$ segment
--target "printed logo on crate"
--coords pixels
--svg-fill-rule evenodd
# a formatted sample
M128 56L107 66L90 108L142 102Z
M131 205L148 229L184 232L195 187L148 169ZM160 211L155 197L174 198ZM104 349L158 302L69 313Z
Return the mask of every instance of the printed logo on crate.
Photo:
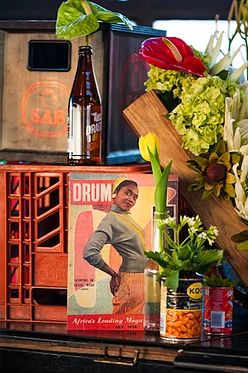
M61 137L66 133L67 127L67 111L64 106L64 97L68 96L70 90L66 85L56 81L57 80L49 80L47 81L38 81L33 83L26 88L23 95L21 105L21 113L23 122L26 129L34 135L38 137L52 138Z
M100 174L72 172L69 176L69 226L68 249L68 288L67 311L67 326L69 330L143 330L145 299L144 276L144 269L146 265L146 259L143 253L144 249L151 250L152 238L153 208L154 183L152 174L132 173L123 174L111 173L104 173ZM125 178L136 182L138 186L138 197L130 210L124 213L116 207L117 202L113 193L113 185L118 178ZM168 208L171 214L177 216L178 202L178 178L172 175L169 180L168 197ZM115 282L116 277L108 274L109 269L118 275L118 286Z

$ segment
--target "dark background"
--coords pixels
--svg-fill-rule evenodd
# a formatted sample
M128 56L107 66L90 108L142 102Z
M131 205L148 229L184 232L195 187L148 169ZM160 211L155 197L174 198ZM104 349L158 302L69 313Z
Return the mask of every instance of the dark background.
M121 12L139 25L144 25L151 26L153 21L161 19L210 19L214 19L217 13L220 19L226 19L232 0L209 0L205 1L199 0L130 0L126 1L110 0L96 0L94 2L110 10ZM56 20L57 11L62 1L60 0L0 0L0 20Z

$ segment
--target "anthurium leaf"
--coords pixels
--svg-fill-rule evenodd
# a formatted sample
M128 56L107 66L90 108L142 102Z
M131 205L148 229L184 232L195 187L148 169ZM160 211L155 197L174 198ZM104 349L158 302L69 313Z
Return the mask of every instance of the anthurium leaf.
M128 18L120 13L108 11L100 11L102 12L98 12L97 15L96 14L98 20L107 23L122 23L126 25L129 29L133 29L133 28L132 24Z
M99 29L99 22L112 23L124 23L128 28L132 29L132 25L128 18L123 15L119 13L112 12L92 2L87 1L87 5L89 9L89 13L86 12L82 5L82 0L69 0L62 3L59 8L57 13L56 30L56 35L60 38L67 39L69 40L78 37L89 35L93 33Z
M98 30L99 29L99 25L98 21L96 17L93 13L87 15L83 13L83 8L81 11L76 8L71 7L66 5L66 3L62 3L59 9L57 17L56 28L56 35L60 38L70 40L74 38L89 35Z
M126 25L129 29L133 29L132 23L131 22L127 17L120 13L111 11L95 3L88 1L88 5L89 4L92 11L96 16L98 20L107 23L122 23Z

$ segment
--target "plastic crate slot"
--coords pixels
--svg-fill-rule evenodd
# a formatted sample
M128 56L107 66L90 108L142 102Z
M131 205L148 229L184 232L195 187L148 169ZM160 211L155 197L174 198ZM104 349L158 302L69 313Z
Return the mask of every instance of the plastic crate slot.
M33 289L33 301L35 304L44 305L55 305L66 306L67 302L67 293L66 289L55 289L35 288L37 289Z

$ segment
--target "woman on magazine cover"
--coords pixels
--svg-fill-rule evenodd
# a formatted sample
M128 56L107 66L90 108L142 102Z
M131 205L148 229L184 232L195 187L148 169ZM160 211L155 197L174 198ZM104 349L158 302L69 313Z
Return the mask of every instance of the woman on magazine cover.
M138 197L138 186L135 181L124 178L119 178L114 182L113 189L113 201L111 209L102 220L93 234L85 246L83 256L88 263L103 271L111 276L110 285L110 289L113 296L113 314L141 314L144 310L144 270L146 266L147 260L144 254L145 249L144 232L142 228L134 221L130 215L130 210L135 204ZM101 250L105 244L111 244L117 251L122 258L122 263L117 274L101 257Z

